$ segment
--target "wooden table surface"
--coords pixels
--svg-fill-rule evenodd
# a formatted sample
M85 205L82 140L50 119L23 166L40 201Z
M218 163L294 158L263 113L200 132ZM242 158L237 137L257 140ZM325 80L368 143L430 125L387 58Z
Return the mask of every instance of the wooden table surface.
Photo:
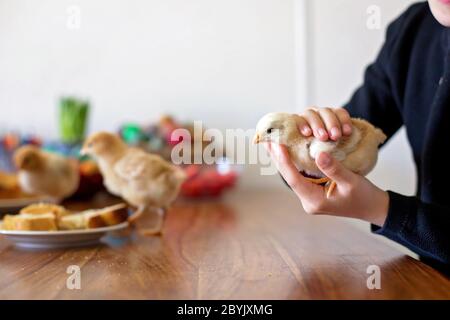
M106 239L104 244L95 247L41 252L22 251L15 248L4 239L0 237L0 299L367 299L450 299L450 279L430 267L399 252L373 236L337 218L309 216L304 214L297 199L288 190L279 193L259 192L235 192L218 201L180 201L169 212L163 238L140 236L134 232L128 237ZM66 287L67 269L71 264L81 267L81 290L70 290ZM369 276L366 272L369 265L378 265L381 271L381 290L368 290L366 283ZM90 205L97 206L112 201L103 199Z

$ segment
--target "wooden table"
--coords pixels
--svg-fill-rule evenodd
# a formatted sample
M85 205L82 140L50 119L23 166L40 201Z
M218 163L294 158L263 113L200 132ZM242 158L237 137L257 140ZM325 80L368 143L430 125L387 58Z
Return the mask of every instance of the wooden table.
M128 237L107 239L105 244L94 247L45 252L29 252L16 249L0 237L0 299L214 299L450 299L450 279L430 267L400 253L371 235L338 218L309 216L304 214L296 198L288 190L280 193L258 192L235 192L218 201L186 201L177 203L169 212L163 238L142 237L134 232ZM81 290L69 290L66 286L67 275L66 270L69 265L78 265L81 269ZM369 276L366 272L369 265L378 265L381 271L381 290L368 290L366 283ZM103 199L90 205L98 205L110 202Z

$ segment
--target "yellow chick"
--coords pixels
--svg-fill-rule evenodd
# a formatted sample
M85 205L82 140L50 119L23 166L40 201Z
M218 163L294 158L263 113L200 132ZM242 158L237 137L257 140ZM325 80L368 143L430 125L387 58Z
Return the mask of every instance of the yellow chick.
M335 182L326 177L319 169L316 164L315 159L321 152L325 152L329 153L336 159L342 163L344 167L360 175L365 176L373 169L377 161L378 151L378 146L386 141L386 136L380 129L376 128L365 120L352 118L352 135L343 137L337 141L321 141L313 136L307 137L302 135L298 128L298 115L285 113L269 113L259 120L257 125L254 139L254 143L267 142L277 143L286 146L293 162L301 173L310 181L317 184L327 184L327 196L329 198L336 185Z
M82 149L82 154L90 155L96 159L104 179L104 183L107 190L113 194L121 197L134 206L138 208L134 214L129 217L129 221L133 222L139 218L143 213L150 209L159 209L160 218L156 227L152 229L143 230L142 234L149 235L161 235L166 210L176 198L186 177L185 173L180 169L162 159L159 155L147 153L140 149L127 146L117 135L112 134L105 132L99 132L89 137L86 141Z
M75 193L79 185L79 173L76 161L54 154L43 151L34 146L22 146L14 153L14 163L18 170L18 179L20 187L26 193L50 197L61 200L70 196Z

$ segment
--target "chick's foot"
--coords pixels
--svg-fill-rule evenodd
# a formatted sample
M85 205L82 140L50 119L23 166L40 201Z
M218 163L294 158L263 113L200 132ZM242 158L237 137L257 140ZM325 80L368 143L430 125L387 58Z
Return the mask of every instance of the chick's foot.
M329 198L330 198L333 191L335 190L336 186L336 182L327 177L321 178L317 178L305 177L306 180L312 183L319 185L325 185L325 189L326 197Z
M327 177L321 178L315 178L305 177L306 180L315 184L321 185L322 184L328 183L331 180Z
M157 214L158 214L158 218L156 224L153 228L143 229L139 230L139 234L146 236L162 236L163 234L163 229L165 221L166 215L166 209L158 209Z
M139 230L139 233L144 236L158 236L158 237L163 235L162 228L153 228L151 229L147 229Z
M326 185L325 189L326 193L326 197L329 199L330 198L332 193L336 187L336 182L330 180L328 184Z

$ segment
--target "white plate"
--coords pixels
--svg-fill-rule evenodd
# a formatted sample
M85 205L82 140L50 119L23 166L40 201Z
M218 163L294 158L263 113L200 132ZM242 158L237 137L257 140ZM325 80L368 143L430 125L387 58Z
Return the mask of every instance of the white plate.
M91 229L76 230L56 231L19 231L3 230L1 229L2 225L0 221L0 234L10 241L14 243L16 247L24 249L36 250L49 249L58 249L94 245L98 244L103 236L110 232L122 230L128 228L128 222L106 227Z
M32 204L41 202L54 203L56 202L56 200L51 198L45 197L29 197L29 198L7 199L0 199L0 217L4 214L13 214L17 213L21 209L27 206Z

